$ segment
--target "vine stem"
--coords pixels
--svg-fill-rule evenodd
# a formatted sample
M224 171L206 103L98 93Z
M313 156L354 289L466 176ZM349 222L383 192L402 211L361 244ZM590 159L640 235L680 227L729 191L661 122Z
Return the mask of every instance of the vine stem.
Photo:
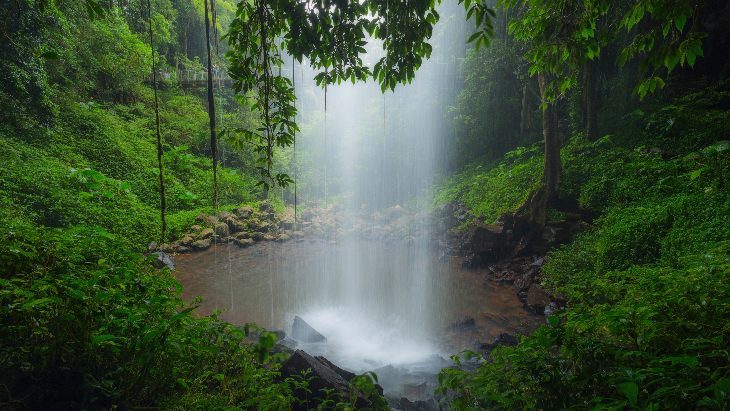
M147 0L151 52L152 54L152 80L154 92L156 125L157 149L160 188L161 196L161 221L162 225L160 241L160 248L164 242L166 228L166 204L162 157L163 155L163 150L161 142L160 126L158 100L156 79L155 56L153 37L151 10L151 1Z

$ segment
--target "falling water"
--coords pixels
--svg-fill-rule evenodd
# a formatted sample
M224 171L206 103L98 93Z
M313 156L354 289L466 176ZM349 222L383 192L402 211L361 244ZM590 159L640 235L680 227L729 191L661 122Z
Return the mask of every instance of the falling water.
M222 263L213 251L182 257L179 276L189 298L200 294L203 298L232 299L222 306L232 307L223 317L235 323L255 322L263 327L290 330L294 316L298 315L326 337L328 342L299 346L316 355L323 354L338 365L359 372L390 364L411 364L466 347L451 346L441 338L448 326L462 316L485 310L497 311L507 317L516 316L517 299L504 299L498 291L485 285L481 277L437 261L430 251L430 228L427 214L415 214L427 209L436 174L444 172L451 138L446 115L462 85L459 65L464 56L466 32L461 8L442 10L445 22L436 26L433 55L416 74L413 83L382 94L378 83L330 85L325 92L313 82L314 72L304 62L283 67L284 75L296 76L298 124L296 163L282 170L297 173L298 211L314 207L322 210L322 219L334 223L325 238L280 244L260 243L248 249L232 248L224 266L234 268L225 281L219 281ZM395 235L377 239L368 233L409 229L408 239ZM382 53L376 44L369 50L373 64ZM400 219L401 207L410 210L410 219ZM293 189L283 197L293 205ZM485 328L487 333L497 333L505 329ZM520 319L514 317L510 324L519 324ZM382 218L390 210L390 220Z

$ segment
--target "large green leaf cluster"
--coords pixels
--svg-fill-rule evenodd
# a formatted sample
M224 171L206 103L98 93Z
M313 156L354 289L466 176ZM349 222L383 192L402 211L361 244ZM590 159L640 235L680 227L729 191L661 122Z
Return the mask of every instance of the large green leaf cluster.
M87 228L61 229L38 228L22 223L10 225L4 222L0 226L0 321L3 331L0 335L0 383L4 388L0 400L35 409L105 409L122 406L129 407L155 406L175 398L213 397L210 402L253 409L287 408L290 400L285 385L273 384L273 373L258 366L258 359L265 359L275 340L272 333L260 332L259 345L244 342L252 325L240 329L218 320L216 315L196 319L192 313L198 301L186 305L179 297L181 287L167 269L157 272L138 254L125 250L125 245L104 230Z
M729 349L730 329L726 320L730 312L730 244L724 242L702 254L685 257L678 268L639 267L592 278L592 289L570 295L574 305L567 315L549 318L550 326L544 326L514 348L501 348L494 352L493 362L484 365L473 375L461 370L443 370L440 377L443 392L450 388L458 394L447 401L456 409L614 410L618 409L721 410L727 407L730 392ZM572 287L568 286L561 291L570 292Z

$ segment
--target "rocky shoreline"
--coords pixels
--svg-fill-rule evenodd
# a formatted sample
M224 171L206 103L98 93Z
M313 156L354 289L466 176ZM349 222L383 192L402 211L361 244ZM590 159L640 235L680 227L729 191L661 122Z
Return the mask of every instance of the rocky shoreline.
M546 253L551 247L570 241L573 235L590 228L578 214L565 214L562 220L548 222L540 238L519 233L507 218L501 218L492 224L487 224L482 216L476 218L463 206L450 203L439 206L431 213L412 213L400 206L372 212L364 204L358 213L346 212L336 203L323 207L312 206L301 210L297 219L291 207L277 214L269 201L261 201L257 210L248 205L212 215L201 214L197 216L195 222L179 241L158 247L151 243L149 251L160 254L204 251L214 244L233 244L245 248L262 241L286 242L291 241L326 241L332 243L352 241L376 241L393 246L402 247L404 251L419 249L432 253L440 262L459 265L481 276L484 282L512 286L515 294L531 318L517 325L515 334L529 335L541 326L548 324L547 317L563 311L568 304L564 297L542 287L542 266L550 260ZM487 322L494 325L493 340L474 339L472 349L488 360L492 350L500 345L513 346L518 343L517 336L504 331L505 318L494 312L483 312ZM423 395L407 395L411 400L418 399L420 407L425 407L435 386L435 374L429 379L404 382L403 387ZM459 333L468 338L476 325L473 318L461 318L449 327L449 332ZM326 359L309 357L303 352L296 357L300 363L332 368ZM381 378L400 378L401 370L383 368L376 370ZM407 399L391 398L399 405L403 401L403 409L411 409Z

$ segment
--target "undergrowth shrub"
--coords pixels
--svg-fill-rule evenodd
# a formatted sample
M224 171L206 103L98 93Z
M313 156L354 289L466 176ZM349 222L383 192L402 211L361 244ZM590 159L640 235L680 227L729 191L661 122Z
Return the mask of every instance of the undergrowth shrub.
M436 187L433 205L438 205L448 202L461 202L476 216L483 214L489 222L496 220L501 214L517 207L538 184L542 171L543 155L532 156L524 155L535 151L523 148L507 154L505 161L501 163L475 164L468 167L462 172L456 174Z
M138 254L126 250L125 244L101 229L79 228L65 229L37 228L23 223L8 225L4 219L0 224L0 320L3 331L0 335L0 383L5 389L0 391L0 401L32 409L106 409L117 407L151 407L169 398L212 395L225 399L225 405L255 409L286 409L291 399L286 384L274 384L272 372L260 366L257 360L264 360L275 341L273 334L260 330L259 345L244 341L253 325L238 328L219 320L216 315L196 319L193 312L199 300L186 304L180 298L181 287L166 269L157 272Z
M730 402L730 325L727 321L730 315L730 242L723 242L702 254L682 258L678 268L643 266L591 278L589 289L578 289L566 281L558 290L571 297L573 307L561 317L549 317L549 326L544 326L513 348L501 347L492 352L494 362L484 363L474 375L460 369L443 369L439 376L441 394L456 394L441 401L455 409L466 410L488 409L593 410L637 409L646 410L726 410Z

